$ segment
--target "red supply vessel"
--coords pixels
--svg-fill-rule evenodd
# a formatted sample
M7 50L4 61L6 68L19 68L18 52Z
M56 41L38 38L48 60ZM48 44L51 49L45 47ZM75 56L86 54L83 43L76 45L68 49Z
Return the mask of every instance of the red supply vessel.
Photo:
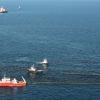
M6 77L4 76L0 81L0 87L21 87L26 86L26 81L22 76L22 81L18 81L16 78L10 79L12 78Z

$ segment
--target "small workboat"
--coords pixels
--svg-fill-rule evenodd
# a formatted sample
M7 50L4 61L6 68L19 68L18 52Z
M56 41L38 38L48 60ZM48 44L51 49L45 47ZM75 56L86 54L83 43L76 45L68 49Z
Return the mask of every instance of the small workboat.
M8 10L2 7L0 7L0 13L7 13L8 11Z
M42 65L44 69L47 69L48 67L48 61L45 57L45 59L42 60L44 61L38 62L36 63Z
M28 72L36 74L37 73L42 73L44 70L36 68L35 66L34 68L34 63L28 70Z
M39 62L36 63L41 64L48 64L48 60L46 59L47 58L43 59L43 61Z
M37 73L42 73L46 71L48 67L48 63L47 59L43 59L43 61L39 62L36 63L43 66L42 67L38 67L40 66L36 67L35 68L34 63L28 70L29 73L39 74Z
M26 86L26 81L22 76L22 81L18 81L16 78L10 79L12 78L6 77L4 76L0 81L0 87L21 87Z

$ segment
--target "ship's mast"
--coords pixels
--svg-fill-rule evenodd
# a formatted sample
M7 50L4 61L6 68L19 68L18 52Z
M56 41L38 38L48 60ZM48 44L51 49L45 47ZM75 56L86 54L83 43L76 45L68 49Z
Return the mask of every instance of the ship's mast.
M26 81L24 77L22 76L23 81L26 83Z

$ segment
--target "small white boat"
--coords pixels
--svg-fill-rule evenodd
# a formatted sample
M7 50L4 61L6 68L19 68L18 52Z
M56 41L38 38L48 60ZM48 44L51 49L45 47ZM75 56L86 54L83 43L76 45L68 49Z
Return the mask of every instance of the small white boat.
M31 73L40 73L44 71L45 70L40 69L36 69L38 68L34 67L34 64L27 70Z
M45 60L44 58L42 62L38 62L38 64L48 64L48 61L45 57Z
M8 12L7 9L6 9L2 7L0 7L0 13L7 13Z
M10 77L6 77L4 76L0 81L0 87L21 87L26 86L26 80L22 77L23 80L21 81L19 81L15 78L11 79Z
M27 70L30 71L35 72L37 70L34 66L34 64Z
M45 59L42 60L44 61L38 62L37 63L37 64L41 64L43 66L44 70L47 69L49 64L48 65L48 61L45 57Z

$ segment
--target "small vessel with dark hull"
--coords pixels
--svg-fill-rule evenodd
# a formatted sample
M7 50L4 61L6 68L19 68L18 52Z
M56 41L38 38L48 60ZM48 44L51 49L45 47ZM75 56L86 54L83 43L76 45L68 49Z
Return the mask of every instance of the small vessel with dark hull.
M43 59L43 61L37 63L40 64L48 64L48 60L46 59L47 58Z
M44 70L34 67L34 63L28 70L29 73L34 73L35 74L42 73Z
M37 64L42 65L42 67L38 67L40 66L36 67L35 68L34 63L28 70L28 72L31 73L37 74L42 73L46 71L48 66L48 62L47 59L45 59L41 62L37 62Z
M0 87L22 87L26 86L26 80L22 77L23 80L22 81L18 81L16 78L10 79L12 78L6 77L4 76L0 81Z
M2 7L0 7L0 13L7 13L8 11L8 10Z
M48 61L45 57L45 59L42 60L44 61L38 62L37 63L37 64L41 64L44 68L45 69L49 68L48 67Z

